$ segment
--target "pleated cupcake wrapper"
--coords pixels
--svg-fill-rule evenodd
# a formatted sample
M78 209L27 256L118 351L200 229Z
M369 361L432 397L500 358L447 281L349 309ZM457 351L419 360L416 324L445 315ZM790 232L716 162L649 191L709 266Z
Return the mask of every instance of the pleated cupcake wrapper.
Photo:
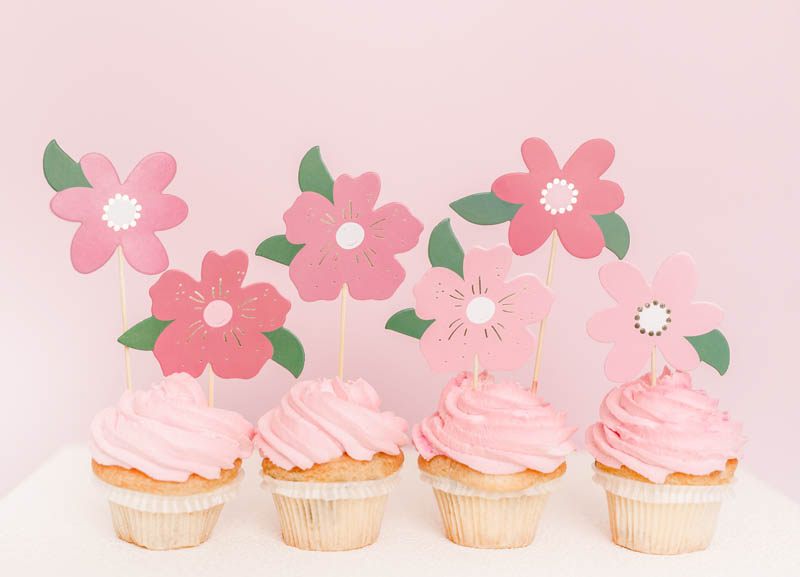
M350 482L311 482L279 480L271 477L262 471L261 473L262 481L261 486L265 491L291 498L298 499L332 501L340 500L367 499L387 495L399 484L399 472L394 473L382 479Z
M502 492L488 491L464 484L451 478L432 475L424 472L420 472L420 478L435 489L454 495L469 497L479 497L487 499L511 499L524 496L532 496L548 494L557 489L561 482L561 477L549 481L537 483L523 490Z
M599 485L607 492L624 498L646 503L663 504L685 504L718 503L732 496L734 492L732 484L735 480L725 484L717 485L678 485L647 483L606 473L595 466L593 466L595 472L592 480Z
M189 495L161 495L121 488L104 482L99 479L97 481L106 493L109 502L137 511L149 513L171 514L190 513L207 510L222 504L232 499L238 494L242 480L245 475L244 470L240 470L237 477L223 486L211 491Z

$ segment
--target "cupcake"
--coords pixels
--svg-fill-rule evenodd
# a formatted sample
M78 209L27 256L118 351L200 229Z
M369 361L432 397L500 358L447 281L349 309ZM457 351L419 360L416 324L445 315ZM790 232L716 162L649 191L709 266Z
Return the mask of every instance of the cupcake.
M649 375L615 388L605 397L600 409L600 421L586 430L586 447L595 459L595 481L606 490L612 539L618 545L640 552L656 554L677 554L707 549L713 537L722 500L728 495L745 439L741 433L741 424L731 421L727 413L717 410L718 402L702 391L692 388L690 374L665 369L655 386L650 386Z
M199 384L190 375L180 373L169 376L148 390L125 391L117 405L103 410L92 420L90 443L93 471L107 491L113 524L119 538L148 549L172 549L195 546L208 540L225 502L234 497L244 472L240 470L242 461L251 454L254 431L251 425L237 413L208 407L206 397Z
M282 536L286 544L303 549L331 551L355 549L374 543L378 538L388 494L395 485L404 459L401 447L408 444L406 421L390 412L382 412L377 392L364 380L318 379L296 383L278 405L259 419L254 441L263 458L262 475L264 488L271 492L279 515Z
M437 411L412 429L412 439L419 453L418 463L423 480L432 486L447 538L459 545L481 548L511 548L527 546L533 541L538 524L550 493L566 469L565 457L576 448L570 437L577 429L566 424L566 414L558 412L534 394L513 382L496 382L484 372L480 376L478 388L473 387L473 374L464 372L449 382L442 393Z

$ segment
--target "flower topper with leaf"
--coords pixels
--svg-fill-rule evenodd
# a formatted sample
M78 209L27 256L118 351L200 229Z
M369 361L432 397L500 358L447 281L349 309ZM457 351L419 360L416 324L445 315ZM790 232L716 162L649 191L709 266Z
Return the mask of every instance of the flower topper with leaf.
M70 254L73 267L80 273L91 273L103 266L116 251L118 256L123 331L127 329L127 316L123 258L135 269L144 274L158 274L166 269L169 262L166 250L154 232L172 228L184 221L188 213L188 207L181 198L163 192L176 174L176 162L172 156L163 152L149 154L137 164L125 181L121 182L113 165L105 156L95 153L85 154L78 163L68 156L53 139L44 150L43 169L46 180L57 193L52 199L50 205L52 212L64 220L81 223L72 239ZM132 388L129 349L124 347L126 380L128 389Z
M585 259L597 257L605 246L621 260L629 249L630 237L626 223L615 211L623 204L624 196L621 187L615 182L601 178L614 160L614 148L608 141L601 139L590 140L582 144L561 168L550 146L540 138L529 138L522 143L522 155L527 171L502 175L495 180L489 192L473 194L451 203L453 210L468 221L479 225L492 225L510 221L508 236L510 246L517 255L526 255L540 248L548 238L552 239L545 285L550 288L558 238L567 251L575 257ZM539 327L539 341L534 369L532 391L536 392L546 321L545 317Z
M418 242L423 226L403 204L391 203L375 208L380 189L380 180L377 174L369 172L354 178L345 174L333 179L322 160L318 146L305 153L300 165L298 179L302 193L284 215L286 234L269 237L260 244L256 251L257 255L289 266L289 274L303 301L334 300L341 295L342 337L340 341L339 376L343 376L343 340L347 294L358 300L384 300L391 297L405 278L405 271L394 255L411 250Z
M446 218L432 231L428 251L432 267L414 287L416 308L399 311L388 320L386 328L419 339L423 355L431 368L439 372L457 372L472 365L476 380L481 365L488 370L512 370L522 365L535 349L537 342L526 326L540 321L547 315L554 300L553 293L533 275L527 274L506 280L512 258L511 248L501 245L489 250L474 247L465 255Z
M305 357L302 346L296 337L283 326L291 304L269 283L258 283L242 286L248 266L248 258L245 252L237 250L222 256L212 251L203 258L200 281L179 270L167 270L151 288L152 316L142 321L119 337L119 342L137 350L152 350L165 375L182 371L198 378L209 364L210 402L213 402L213 376L247 379L254 377L268 360L272 359L297 377L302 371Z
M730 359L729 345L722 333L716 329L724 314L716 304L692 301L697 285L696 265L691 256L685 253L678 253L665 261L656 274L652 284L648 284L639 269L625 262L614 262L601 267L599 274L601 284L617 303L615 307L604 310L591 317L587 324L587 331L594 340L615 344L605 361L605 372L609 379L616 382L624 382L634 379L650 357L651 361L651 383L655 385L656 371L656 351L660 351L668 363L678 370L687 371L695 369L701 361L713 366L721 375L727 371Z

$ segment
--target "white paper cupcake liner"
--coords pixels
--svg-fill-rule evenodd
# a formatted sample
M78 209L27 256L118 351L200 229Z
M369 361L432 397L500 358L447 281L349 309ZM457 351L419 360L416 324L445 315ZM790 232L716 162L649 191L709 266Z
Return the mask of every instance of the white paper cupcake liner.
M399 472L394 473L382 479L362 481L342 482L309 482L278 480L261 471L262 481L261 485L263 489L269 492L291 498L330 501L354 499L365 499L387 495L399 484Z
M432 475L425 472L420 471L420 478L435 489L454 495L469 497L478 497L486 499L506 499L527 496L546 495L557 489L561 481L561 476L552 480L535 484L523 490L517 491L504 492L488 491L464 484L451 478Z
M130 509L143 512L167 514L192 513L207 510L231 500L238 494L242 480L245 475L244 470L240 470L237 477L223 486L208 492L186 495L160 495L121 488L97 479L96 480L103 489L109 502Z
M718 485L676 485L647 483L607 473L593 465L594 472L593 481L599 485L608 492L621 497L647 503L665 504L672 503L676 504L683 503L718 503L733 495L733 479L730 483Z

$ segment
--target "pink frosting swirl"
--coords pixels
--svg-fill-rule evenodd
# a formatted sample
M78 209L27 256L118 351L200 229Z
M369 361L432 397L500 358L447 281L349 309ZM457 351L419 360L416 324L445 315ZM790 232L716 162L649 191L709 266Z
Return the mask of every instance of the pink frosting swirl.
M488 474L510 474L530 469L549 474L560 466L568 454L575 450L575 445L570 438L578 428L566 425L566 413L555 411L552 406L513 382L496 382L484 372L480 376L479 388L474 390L472 373L465 372L452 379L443 390L437 411L414 427L412 433L413 441L421 456L428 460L437 455L444 455L475 470Z
M196 380L186 373L175 373L147 390L125 391L116 406L103 409L93 419L90 430L90 446L93 459L100 464L138 470L156 480L180 482L186 481L192 473L208 479L219 479L222 470L233 467L237 459L246 459L252 452L253 426L236 412L208 407L205 394Z
M601 464L618 469L623 465L656 483L663 483L669 474L677 472L693 475L704 475L724 469L728 459L739 458L741 449L746 440L741 433L742 425L731 420L727 413L718 410L718 401L710 398L705 392L692 388L690 375L680 371L672 373L666 368L655 386L649 385L649 375L617 387L607 394L600 408L600 421L586 429L586 448Z
M336 379L318 379L296 383L282 398L279 405L266 413L258 420L255 444L262 455L278 466L288 470L296 467L305 470L318 463L325 463L345 454L356 460L368 461L378 452L395 455L409 442L405 432L408 428L408 422L391 412L381 412L379 395L365 380L343 381Z

